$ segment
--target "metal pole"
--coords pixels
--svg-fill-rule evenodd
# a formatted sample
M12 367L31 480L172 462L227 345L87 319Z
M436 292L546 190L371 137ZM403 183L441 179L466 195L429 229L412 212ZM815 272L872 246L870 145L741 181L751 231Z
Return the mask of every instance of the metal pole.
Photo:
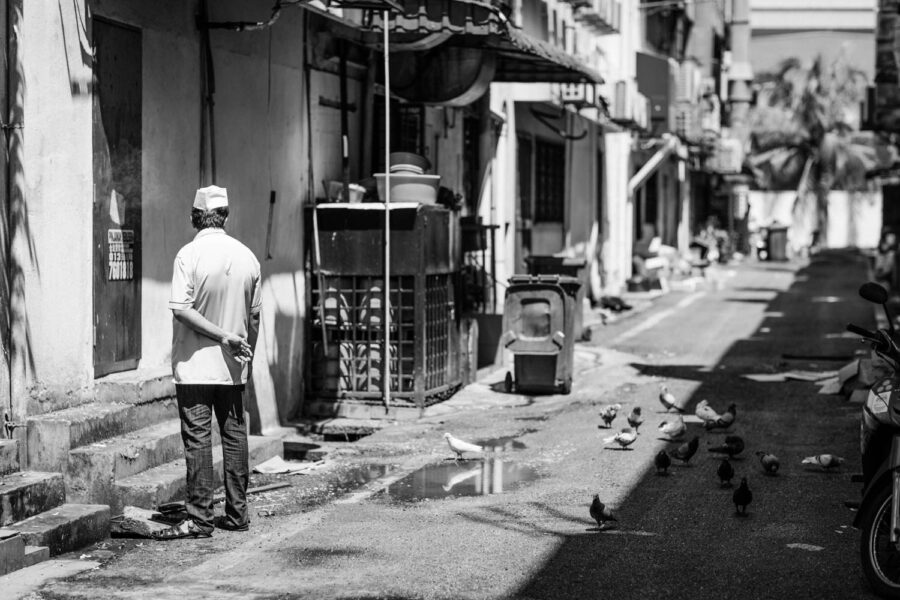
M384 25L383 30L384 81L385 139L384 155L385 165L385 196L384 200L385 208L385 213L384 287L384 297L382 306L384 330L384 346L382 355L383 365L383 396L386 414L390 407L391 392L390 369L390 308L389 301L391 284L390 283L390 195L391 191L390 178L390 113L389 34L388 27L389 11L384 10L382 16Z

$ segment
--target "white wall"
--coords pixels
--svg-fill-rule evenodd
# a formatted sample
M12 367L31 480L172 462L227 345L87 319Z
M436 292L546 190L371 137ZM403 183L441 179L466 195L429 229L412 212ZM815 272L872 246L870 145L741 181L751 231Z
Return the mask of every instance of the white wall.
M631 276L631 256L633 241L633 224L634 208L627 192L630 175L633 169L631 148L632 136L627 132L611 132L604 134L604 185L606 200L601 240L601 254L603 265L601 276L605 293L615 295L621 293L624 288L626 279Z
M83 24L85 9L82 2L70 3L31 2L25 7L24 20L18 32L25 91L24 103L25 143L22 156L24 206L13 241L13 258L21 273L14 285L20 287L24 313L14 327L20 333L14 343L18 360L13 365L13 398L16 413L23 414L30 399L37 401L68 395L78 397L91 394L93 341L92 318L92 99L87 87L91 77L90 64L85 64L82 53L86 40ZM75 81L81 86L77 91L72 88Z
M31 388L31 396L89 397L93 383L92 296L92 101L86 84L92 78L84 1L73 3L28 3L21 39L26 91L25 121L28 125L24 159L28 236L17 240L16 252L22 265L28 334L27 376L18 377ZM301 10L287 10L271 30L245 33L214 31L212 37L216 77L216 137L218 184L228 188L232 208L227 229L252 249L262 263L264 304L262 330L253 374L262 427L276 426L294 413L300 402L305 294L303 267L303 208L307 187L307 161L302 56ZM94 0L92 13L142 30L142 225L143 249L141 369L164 368L170 360L171 314L167 307L173 255L194 236L188 217L193 195L200 182L200 44L195 22L196 2ZM235 0L211 4L212 20L258 20L269 11ZM271 259L265 253L270 189L278 191L272 228Z
M872 248L878 245L882 222L882 195L880 191L854 193L831 191L828 202L829 224L827 235L828 246L834 248L849 247ZM803 203L796 203L796 192L788 191L772 192L750 191L750 216L749 221L751 229L768 226L774 223L788 226L789 247L793 253L800 253L809 245L816 223L814 194L808 194Z

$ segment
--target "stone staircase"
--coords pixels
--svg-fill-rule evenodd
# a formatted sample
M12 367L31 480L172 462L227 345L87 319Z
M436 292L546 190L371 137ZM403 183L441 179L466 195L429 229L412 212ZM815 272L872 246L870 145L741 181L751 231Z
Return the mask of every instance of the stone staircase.
M108 505L66 503L65 481L62 473L33 470L20 470L18 459L18 440L0 440L0 575L43 561L50 557L107 537L110 520L110 509Z
M98 380L94 402L27 417L26 426L27 451L21 453L16 440L0 440L0 575L103 539L108 535L111 517L122 513L125 505L151 509L163 503L184 499L185 467L174 389L169 375L149 375L132 372ZM249 436L250 462L253 466L283 452L283 441L277 437ZM221 485L222 456L219 436L213 416L213 453L217 484ZM25 455L28 470L20 470L18 457Z

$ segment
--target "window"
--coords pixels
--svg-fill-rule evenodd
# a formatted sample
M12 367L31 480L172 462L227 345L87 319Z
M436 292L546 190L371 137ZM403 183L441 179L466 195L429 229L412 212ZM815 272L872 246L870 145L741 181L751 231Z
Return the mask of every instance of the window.
M563 223L565 211L565 148L563 144L535 138L528 134L518 134L518 188L520 207L520 216L523 220L532 219L537 222Z
M402 151L425 155L425 109L424 105L402 103L392 98L391 103L391 152ZM372 172L382 172L385 164L384 149L384 95L376 95L374 102L373 127L373 159Z

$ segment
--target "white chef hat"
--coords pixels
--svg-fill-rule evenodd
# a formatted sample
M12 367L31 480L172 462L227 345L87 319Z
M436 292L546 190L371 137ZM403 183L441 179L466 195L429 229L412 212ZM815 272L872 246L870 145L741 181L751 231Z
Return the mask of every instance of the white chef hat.
M204 211L222 207L228 207L227 189L212 185L197 190L193 204L193 208L199 209Z

